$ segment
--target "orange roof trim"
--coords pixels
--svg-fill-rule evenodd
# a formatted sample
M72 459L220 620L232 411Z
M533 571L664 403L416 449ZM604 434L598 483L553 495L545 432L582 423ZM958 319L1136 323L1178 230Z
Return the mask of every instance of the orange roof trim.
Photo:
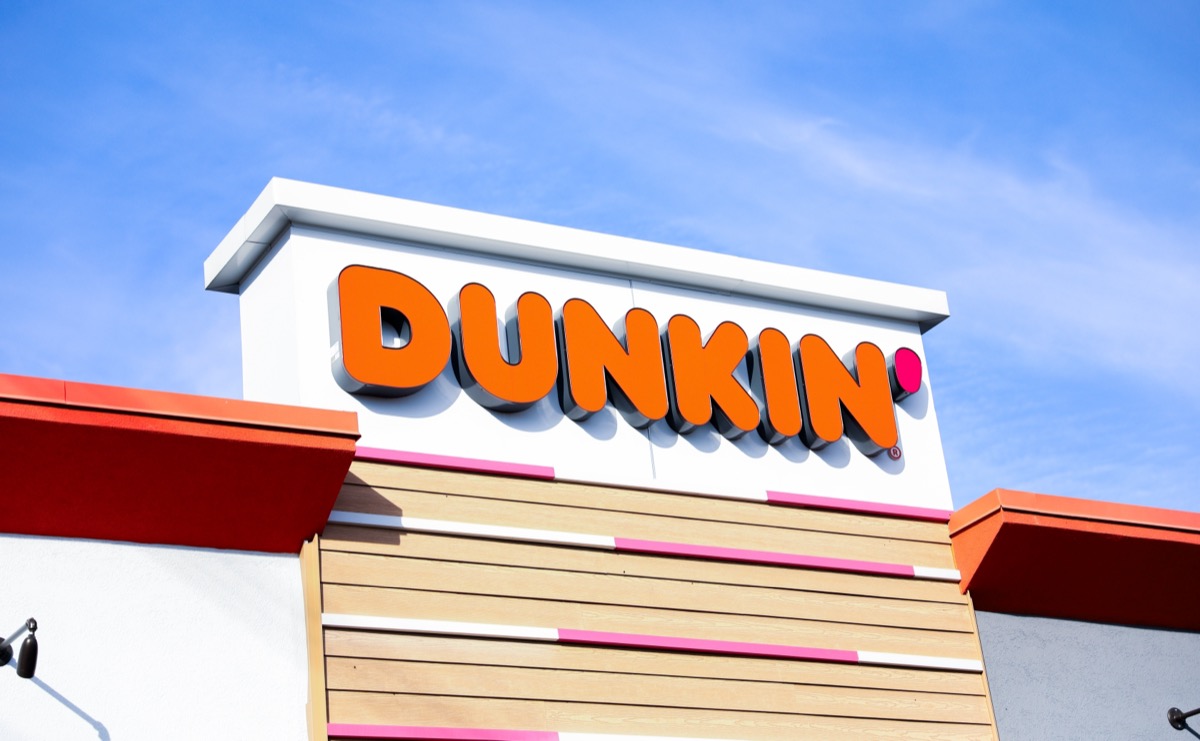
M340 435L358 435L356 413L178 393L93 384L0 373L0 400L48 404L85 409L104 410L122 413L178 418Z

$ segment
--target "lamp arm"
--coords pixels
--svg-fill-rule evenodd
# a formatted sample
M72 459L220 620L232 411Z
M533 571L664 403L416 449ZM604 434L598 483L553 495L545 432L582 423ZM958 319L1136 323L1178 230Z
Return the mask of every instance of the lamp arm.
M25 624L5 640L0 641L0 666L6 665L11 661L13 654L13 642L25 632L29 633L22 644L17 664L17 676L28 679L33 677L36 667L38 655L38 645L36 633L38 627L35 619L29 618Z
M5 639L0 640L0 657L4 661L0 661L0 665L6 664L12 657L12 647L14 643L20 636L26 632L32 634L36 633L37 627L37 622L34 618L30 618L24 623L17 630Z
M6 639L0 642L1 643L11 645L22 635L28 630L28 623L25 623Z
M1175 706L1168 710L1168 720L1170 725L1177 730L1184 730L1187 726L1186 720L1200 713L1200 708L1194 709L1185 713Z

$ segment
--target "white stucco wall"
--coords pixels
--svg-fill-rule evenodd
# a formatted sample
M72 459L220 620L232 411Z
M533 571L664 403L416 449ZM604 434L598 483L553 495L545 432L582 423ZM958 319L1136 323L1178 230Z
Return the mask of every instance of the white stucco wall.
M18 678L15 659L0 670L0 738L7 741L109 739L301 739L306 737L307 671L300 566L298 556L0 534L0 638L11 634L31 615L39 621L40 658L34 680Z

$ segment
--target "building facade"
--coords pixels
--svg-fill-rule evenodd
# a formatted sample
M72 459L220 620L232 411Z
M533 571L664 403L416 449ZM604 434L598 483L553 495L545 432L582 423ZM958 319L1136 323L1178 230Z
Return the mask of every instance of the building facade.
M1047 690L1080 705L1090 695L1074 671L1092 655L1061 636L1115 647L1112 667L1132 667L1149 652L1194 644L1194 597L1139 611L1108 608L1132 601L1147 605L1143 566L1160 576L1200 552L1200 520L1191 515L997 492L954 514L921 336L949 315L943 293L275 179L204 264L207 288L239 296L245 400L224 400L0 376L0 428L13 443L0 548L13 573L1 615L15 624L35 614L43 651L34 680L0 675L21 710L0 716L3 738L135 738L192 737L350 739L987 739L1137 737L1174 734L1164 715L1198 676L1184 660L1123 695L1116 675L1107 709L1161 705L1157 722L1092 728L1071 712L1046 708ZM1050 543L1058 552L1030 561L1031 543Z

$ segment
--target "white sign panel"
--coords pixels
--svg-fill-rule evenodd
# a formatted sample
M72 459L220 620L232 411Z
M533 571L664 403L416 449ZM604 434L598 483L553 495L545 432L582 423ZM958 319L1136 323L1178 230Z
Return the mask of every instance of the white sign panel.
M921 332L946 317L944 294L928 291L277 179L205 263L209 288L240 293L244 389L246 399L357 411L365 447L552 467L559 479L763 499L772 491L950 510L950 493L924 360Z

